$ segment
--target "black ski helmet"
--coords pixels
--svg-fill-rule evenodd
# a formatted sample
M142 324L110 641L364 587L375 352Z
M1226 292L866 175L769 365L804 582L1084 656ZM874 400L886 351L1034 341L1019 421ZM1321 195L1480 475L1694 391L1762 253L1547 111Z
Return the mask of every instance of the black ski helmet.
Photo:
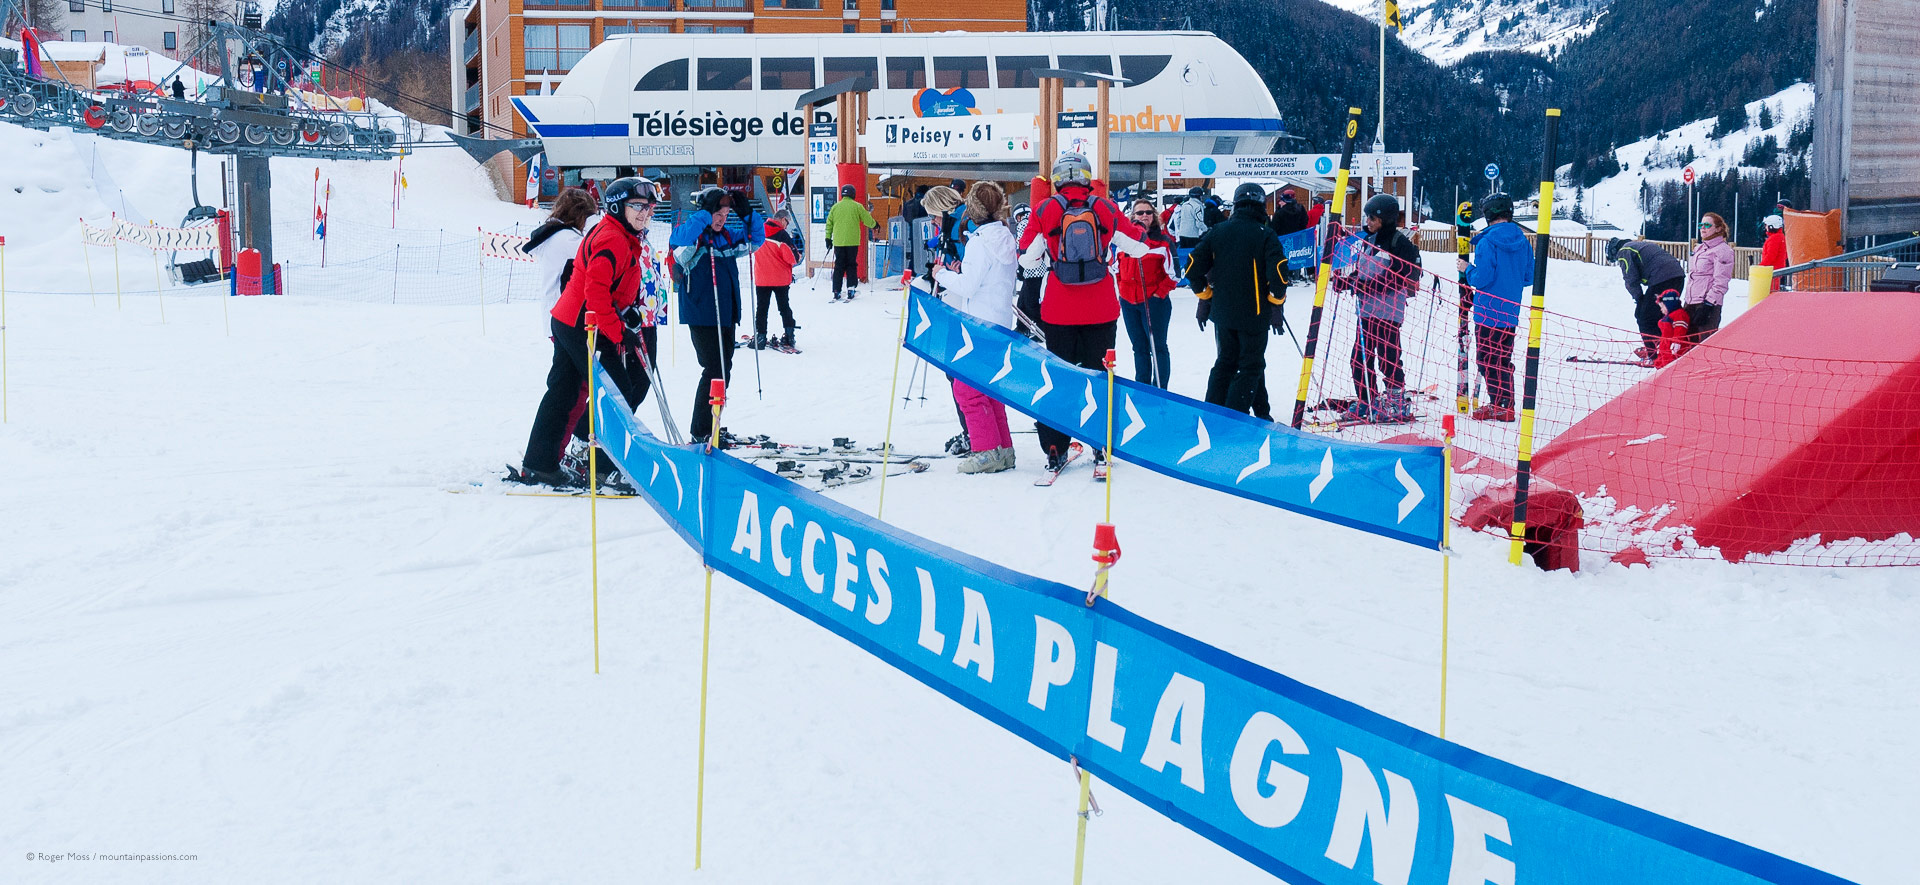
M1248 182L1237 186L1233 194L1233 201L1235 205L1246 203L1258 204L1264 206L1266 194L1263 188L1256 183Z
M1368 199L1363 208L1363 213L1366 218L1378 218L1386 226L1398 226L1401 218L1401 208L1398 199L1390 194L1380 193Z
M845 184L840 187L839 191L840 197L850 199L856 197L856 187L851 184Z
M649 203L656 203L658 199L658 191L653 182L645 178L629 176L618 179L608 185L602 194L602 210L608 214L617 218L622 217L626 201L633 199L639 199Z
M1607 259L1610 263L1618 260L1619 253L1629 240L1618 237L1614 237L1609 240L1606 246L1606 253Z
M1196 186L1190 188L1188 192L1188 197L1193 198L1203 198L1206 192L1200 187Z
M1504 193L1494 193L1482 199L1480 205L1480 215L1490 222L1499 217L1511 218L1514 210L1514 204L1512 198Z
M718 186L711 186L695 194L693 202L697 209L711 213L717 212L721 208L731 205L730 196L726 190Z

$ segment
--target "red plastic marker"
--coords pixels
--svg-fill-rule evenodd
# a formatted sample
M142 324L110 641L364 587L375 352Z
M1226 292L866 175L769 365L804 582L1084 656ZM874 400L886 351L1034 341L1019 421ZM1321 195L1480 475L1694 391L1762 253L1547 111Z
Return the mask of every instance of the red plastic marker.
M1094 542L1095 552L1092 559L1097 562L1109 566L1118 562L1121 552L1114 523L1097 523Z
M726 402L726 380L717 378L710 381L710 403L715 406L724 406Z
M1111 371L1115 368L1116 362L1116 350L1110 348L1105 352L1103 364L1107 370Z

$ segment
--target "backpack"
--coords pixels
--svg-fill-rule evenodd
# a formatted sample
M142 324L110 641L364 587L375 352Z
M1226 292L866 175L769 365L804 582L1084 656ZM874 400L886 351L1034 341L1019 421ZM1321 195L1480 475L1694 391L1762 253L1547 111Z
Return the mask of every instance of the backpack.
M1096 209L1098 199L1083 203L1069 202L1064 196L1056 195L1052 198L1062 207L1062 217L1056 230L1058 237L1057 253L1053 257L1053 275L1063 283L1082 284L1098 282L1107 278L1110 272L1105 253L1108 233L1101 224Z
M1184 239L1196 239L1204 235L1207 229L1204 210L1199 203L1190 198L1177 206L1170 221L1171 232L1177 237Z

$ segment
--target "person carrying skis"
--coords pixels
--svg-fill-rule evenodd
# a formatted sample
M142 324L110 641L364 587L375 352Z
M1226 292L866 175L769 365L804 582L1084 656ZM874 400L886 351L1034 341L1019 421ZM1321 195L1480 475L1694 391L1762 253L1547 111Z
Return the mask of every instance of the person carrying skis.
M1038 321L1049 351L1070 363L1089 369L1102 369L1106 351L1113 348L1119 310L1117 290L1108 262L1111 248L1136 257L1146 252L1145 231L1128 219L1113 202L1095 192L1091 164L1083 155L1063 152L1051 167L1051 184L1056 192L1034 208L1020 242L1020 266L1033 270L1050 261L1041 293ZM1042 450L1048 459L1048 470L1056 472L1065 464L1072 438L1066 433L1042 423L1037 426ZM1105 470L1105 452L1095 451L1097 476ZM1036 181L1037 188L1048 182Z
M1758 264L1770 267L1775 271L1770 292L1779 292L1782 287L1782 280L1777 274L1779 270L1789 266L1784 233L1784 217L1779 214L1772 214L1763 219L1763 226L1767 231Z
M1683 300L1687 314L1688 348L1707 339L1719 328L1723 301L1730 284L1735 264L1735 254L1729 242L1729 229L1723 217L1713 212L1705 212L1698 226L1700 240L1691 257L1687 285Z
M726 191L716 187L703 191L696 196L698 208L674 229L670 241L676 264L684 270L686 283L680 294L681 324L687 326L702 372L698 386L689 431L691 440L709 439L713 429L709 398L710 382L717 379L730 383L736 331L741 315L741 295L737 258L752 253L763 241L764 231L755 225L738 231L728 227L732 201Z
M1609 260L1620 268L1624 283L1635 304L1634 318L1644 345L1635 352L1645 366L1652 367L1660 350L1662 334L1661 320L1683 307L1681 292L1686 274L1679 261L1658 244L1649 241L1615 238L1608 243Z
M962 312L994 325L1012 328L1016 284L1017 250L1015 239L1006 222L1009 215L1004 191L991 181L976 182L966 197L965 218L977 226L970 240L964 268L951 259L934 268L932 276L946 294L946 300ZM950 380L956 402L962 414L971 452L958 463L959 473L991 473L1014 469L1016 460L1004 405L956 378Z
M1470 302L1475 336L1475 361L1488 392L1488 402L1469 415L1474 420L1504 422L1515 421L1514 373L1513 354L1523 288L1534 283L1534 255L1524 229L1512 221L1512 200L1502 193L1484 199L1481 209L1489 224L1486 229L1469 240L1471 258L1464 254L1456 261L1465 299ZM1456 228L1471 232L1472 204L1462 203Z
M753 255L756 296L754 319L755 333L748 347L760 350L770 345L790 351L795 348L795 331L798 327L791 308L789 294L798 260L785 234L785 220L778 215L764 224L765 242ZM770 303L776 299L783 321L784 333L775 340L767 337Z
M658 268L646 236L658 194L654 184L642 177L619 178L606 190L603 206L606 213L577 248L567 282L551 311L549 324L554 350L546 391L539 405L520 470L510 470L509 480L560 487L585 485L585 478L562 473L560 459L570 425L575 435L586 439L592 418L584 410L577 420L568 419L589 376L588 323L597 331L595 358L631 409L642 403L651 387L637 347L649 362L657 351L653 319L641 297L660 298ZM603 454L596 460L604 484L615 475L613 462Z
M1356 295L1359 326L1352 354L1352 369L1356 398L1341 420L1361 422L1402 423L1413 419L1411 405L1406 396L1401 333L1407 302L1420 286L1422 267L1418 248L1400 231L1401 209L1397 198L1389 194L1376 194L1363 205L1365 235L1361 237L1362 248L1346 283ZM1381 389L1375 390L1376 376Z
M1167 340L1171 314L1170 292L1177 287L1169 272L1173 263L1174 242L1161 227L1150 200L1140 199L1132 203L1131 218L1146 231L1143 240L1150 250L1138 257L1121 254L1116 260L1121 314L1127 330L1135 363L1135 380L1167 390L1170 374L1170 357Z
M1196 318L1202 331L1212 321L1217 351L1205 394L1205 401L1245 414L1254 408L1259 392L1264 388L1265 352L1269 330L1277 334L1283 327L1287 280L1285 250L1266 223L1263 191L1258 184L1246 183L1236 188L1232 216L1205 235L1193 251L1188 277L1199 297Z
M1295 189L1291 186L1285 186L1281 192L1281 202L1275 208L1270 225L1276 235L1284 236L1309 228L1308 211L1298 203Z
M855 199L856 189L851 183L840 187L840 199L829 212L825 224L825 236L833 251L832 301L842 301L843 283L848 301L857 296L859 250L865 239L865 231L877 225L870 212Z

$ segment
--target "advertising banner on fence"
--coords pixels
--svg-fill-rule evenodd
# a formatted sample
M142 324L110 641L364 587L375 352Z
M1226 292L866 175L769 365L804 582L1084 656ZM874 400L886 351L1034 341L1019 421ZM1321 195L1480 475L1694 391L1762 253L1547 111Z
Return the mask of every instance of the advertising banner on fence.
M1089 608L1082 590L1022 574L898 530L725 453L665 446L643 431L601 373L602 436L621 470L711 566L1058 758L1073 757L1092 774L1259 867L1298 885L1620 885L1720 885L1724 883L1841 883L1835 877L1496 760L1418 731L1146 620L1103 598Z
M957 162L992 162L1032 159L1034 155L1034 117L1030 114L989 115L873 120L861 140L870 164L952 161Z
M1444 472L1441 448L1355 443L1295 430L1124 379L1116 379L1115 452L1122 460L1220 491L1433 549L1440 545ZM1104 445L1106 375L1071 365L1010 330L982 323L917 290L912 296L906 348L998 400L1093 446Z
M487 231L478 228L479 251L483 257L527 262L534 262L534 258L524 251L524 246L530 241L529 237L513 234Z
M1338 169L1338 154L1273 154L1269 155L1162 155L1157 159L1160 179L1203 178L1331 178ZM1384 175L1390 177L1407 177L1414 171L1413 155L1409 153L1356 154L1351 167L1355 175Z
M116 218L112 234L119 239L156 251L211 251L219 248L219 229L216 223L189 228L169 228L135 224L123 218Z

